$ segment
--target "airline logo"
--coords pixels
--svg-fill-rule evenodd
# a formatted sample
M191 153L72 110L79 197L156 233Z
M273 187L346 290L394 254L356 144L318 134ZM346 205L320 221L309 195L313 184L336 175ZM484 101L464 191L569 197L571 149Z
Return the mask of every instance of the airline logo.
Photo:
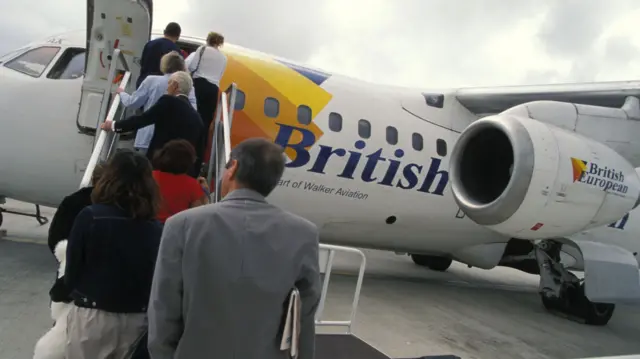
M226 90L233 81L239 88L242 106L236 105L233 120L233 128L231 134L231 144L232 148L240 142L248 138L261 137L273 140L277 137L279 129L278 122L288 125L299 125L298 118L299 111L305 111L310 114L311 122L303 126L310 131L319 139L323 136L323 132L315 123L315 118L329 102L333 96L320 86L332 76L327 73L323 73L266 57L261 57L237 52L227 52L227 66L220 85L221 90ZM295 151L288 149L285 154L290 158L295 155ZM269 108L270 118L266 114L266 108Z
M331 75L279 60L254 57L236 53L227 53L228 65L221 83L221 89L227 88L233 80L246 95L242 109L235 111L231 136L232 147L246 138L257 137L268 138L283 147L289 160L286 166L314 173L323 176L333 176L346 179L442 196L449 178L440 158L427 157L424 164L402 162L406 152L398 147L383 154L383 148L368 148L365 140L357 140L347 149L319 144L324 133L316 123L316 117L330 101L333 96L321 86ZM284 179L282 186L326 193L340 194L348 197L365 198L369 196L352 189L333 189L324 184L311 182L301 183ZM311 113L311 123L300 124L297 118L303 104ZM275 117L265 117L265 108L268 104L265 99L270 99L272 107L277 101ZM317 144L320 151L310 151Z
M603 167L595 163L582 160L577 158L571 157L573 172L573 182L581 182L601 189L605 191L622 194L628 193L628 187L624 183L624 176L622 172L605 166Z

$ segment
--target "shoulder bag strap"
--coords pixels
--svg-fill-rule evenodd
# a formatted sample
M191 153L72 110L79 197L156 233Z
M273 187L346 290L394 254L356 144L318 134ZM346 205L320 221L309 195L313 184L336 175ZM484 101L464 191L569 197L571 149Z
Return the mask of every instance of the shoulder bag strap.
M192 75L192 78L195 73L199 68L206 45L203 45L199 50L199 52L198 61L195 69L191 72L191 77Z

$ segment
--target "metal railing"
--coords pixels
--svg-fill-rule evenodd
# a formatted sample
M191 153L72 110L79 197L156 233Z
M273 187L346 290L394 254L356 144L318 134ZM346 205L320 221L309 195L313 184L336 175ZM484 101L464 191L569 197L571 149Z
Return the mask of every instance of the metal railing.
M101 107L96 130L96 139L94 143L94 148L84 173L80 184L80 188L86 187L90 185L94 170L98 163L106 161L114 150L119 134L104 131L100 129L101 124L108 120L115 121L117 112L120 105L120 95L116 93L111 103L108 113L104 115L108 102L108 96L111 95L111 88L115 78L118 64L120 62L126 71L118 87L120 89L125 89L129 82L131 74L125 58L120 49L115 49L112 56L113 60L110 65L108 79L109 89L105 92Z
M207 173L207 183L211 183L214 178L214 171L216 180L214 192L212 194L213 198L213 202L218 202L221 198L219 190L222 171L229 160L231 149L231 141L230 137L235 105L237 90L237 85L233 83L222 93L217 108L214 124L214 131L210 150ZM223 142L222 147L219 142Z
M320 270L324 272L323 286L319 305L315 317L315 323L317 327L346 327L346 333L351 334L353 324L357 310L366 264L366 258L363 252L355 248L323 244L320 244ZM343 252L357 254L361 259L351 310L348 321L326 321L321 319L324 310L328 289L332 267L336 252Z

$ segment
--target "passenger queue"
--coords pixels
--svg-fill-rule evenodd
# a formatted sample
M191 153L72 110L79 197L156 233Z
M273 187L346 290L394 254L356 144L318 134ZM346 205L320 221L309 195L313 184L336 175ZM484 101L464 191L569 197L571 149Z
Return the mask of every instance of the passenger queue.
M209 189L205 180L200 176L208 131L216 111L220 81L226 67L226 56L218 49L224 44L224 36L210 32L205 45L184 58L177 44L181 30L177 23L169 23L164 31L165 37L147 42L142 53L141 72L134 93L120 92L121 102L136 113L119 122L106 121L101 128L106 131L126 132L137 130L134 151L120 150L105 164L95 168L91 187L81 189L63 200L52 221L48 244L53 253L64 245L66 249L59 274L50 292L51 302L68 306L68 315L55 319L66 323L66 331L36 345L34 359L51 358L57 348L68 359L119 359L142 358L165 359L226 358L263 359L289 357L280 347L286 305L292 290L298 289L301 300L298 345L298 359L314 358L315 316L321 293L318 257L320 233L314 224L268 203L265 198L275 189L285 169L283 148L265 139L251 139L241 142L232 150L219 190L223 198L219 203L209 204Z

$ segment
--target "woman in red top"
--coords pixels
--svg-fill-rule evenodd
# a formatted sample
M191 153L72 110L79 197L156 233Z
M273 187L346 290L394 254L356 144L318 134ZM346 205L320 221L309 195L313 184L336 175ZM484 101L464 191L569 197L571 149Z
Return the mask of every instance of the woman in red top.
M160 209L156 218L163 223L171 216L187 209L203 205L209 203L208 192L208 187L204 178L195 179L188 175L196 160L195 148L186 140L174 140L167 143L155 154L153 164L154 167L153 176L158 184L162 199Z

